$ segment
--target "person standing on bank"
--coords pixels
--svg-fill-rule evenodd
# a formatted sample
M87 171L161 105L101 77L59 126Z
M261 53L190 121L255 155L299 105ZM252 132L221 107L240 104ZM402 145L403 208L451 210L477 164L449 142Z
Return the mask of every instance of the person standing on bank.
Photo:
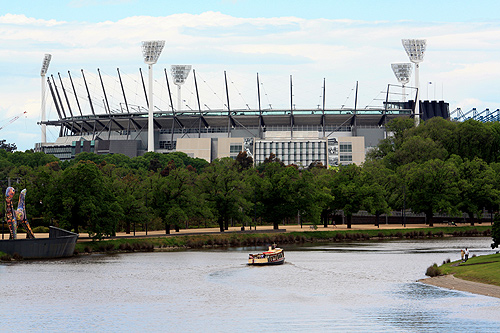
M466 247L465 249L465 261L467 261L469 256L469 251Z
M463 249L461 249L460 253L461 251L461 260L463 263L464 259L464 255L465 253Z

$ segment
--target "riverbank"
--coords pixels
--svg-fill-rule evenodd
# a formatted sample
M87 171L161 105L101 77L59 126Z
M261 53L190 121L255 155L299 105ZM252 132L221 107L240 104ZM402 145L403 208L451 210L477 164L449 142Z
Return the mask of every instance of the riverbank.
M392 239L426 239L446 237L458 237L491 236L491 226L469 227L396 228L387 226L379 228L372 226L358 226L348 229L344 226L312 229L308 226L288 226L274 231L271 226L259 227L255 230L244 230L232 228L222 233L217 230L192 229L182 230L178 233L165 235L164 231L149 232L148 235L136 233L136 236L125 234L119 234L115 237L99 241L93 241L88 238L79 239L75 249L75 253L105 252L163 251L212 247L261 246L276 243L281 245L299 243L331 242L362 241Z
M444 288L459 290L500 298L500 253L488 255L475 256L466 261L458 261L445 263L439 267L435 266L435 272L440 275L433 277L418 281L428 284Z
M500 286L470 281L465 280L457 278L453 275L445 275L422 279L418 280L418 281L426 284L448 289L469 292L471 293L500 298Z

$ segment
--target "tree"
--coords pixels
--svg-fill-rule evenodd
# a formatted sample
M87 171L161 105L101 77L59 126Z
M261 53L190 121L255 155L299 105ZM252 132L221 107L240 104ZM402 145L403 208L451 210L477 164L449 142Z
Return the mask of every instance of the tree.
M144 202L146 188L145 187L145 178L130 172L122 177L115 177L113 180L113 191L118 203L120 206L123 213L120 220L124 223L125 230L128 235L131 231L131 225L135 225L144 222L144 220L149 218Z
M263 219L274 224L274 229L279 229L279 221L296 216L299 208L298 203L298 183L300 176L298 169L293 166L286 167L280 162L276 161L274 162L264 163L263 181L261 191L262 191Z
M491 244L492 250L500 245L500 215L497 213L495 216L494 222L492 226L492 237L493 243Z
M331 194L331 189L329 186L329 174L327 169L320 167L319 170L324 171L321 173L314 173L308 170L303 170L300 172L300 176L295 186L296 190L295 201L296 201L301 218L309 221L316 225L320 223L323 216L324 220L324 226L327 227L327 220L324 215L324 212L329 210L333 203L333 197Z
M239 171L247 170L253 166L253 159L250 155L249 157L246 151L243 151L239 153L236 158L236 163Z
M15 152L13 151L17 150L17 146L15 144L7 143L6 142L5 138L4 140L0 140L0 149L9 152Z
M165 176L158 175L154 176L154 189L152 195L152 206L156 211L158 216L164 221L166 233L170 233L170 228L173 224L177 229L185 224L190 218L201 215L203 210L202 206L202 202L196 190L195 184L197 175L194 171L190 171L186 168L174 168Z
M366 192L367 187L362 185L361 168L354 164L341 165L338 172L334 174L332 185L332 193L335 199L333 208L343 210L347 220L347 228L351 228L352 215L361 209Z
M397 184L394 172L384 166L384 164L379 161L369 161L363 164L362 173L362 183L366 186L367 190L366 196L363 199L362 205L365 210L376 216L375 226L379 226L380 215L390 213L391 209L389 204L390 196L394 189L394 185Z
M201 188L209 207L216 218L221 232L228 229L229 218L243 218L243 212L251 205L246 198L248 189L235 165L235 161L230 158L224 158L213 161L210 165L205 168L200 180Z
M387 156L389 156L397 150L402 145L404 141L405 135L410 129L414 127L414 120L408 117L409 118L398 118L394 119L387 123L386 128L387 132L391 134L387 138L380 141L376 148L369 151L366 156L366 160L374 160L383 159ZM390 159L386 159L386 162L390 162Z
M445 160L448 154L441 144L435 142L429 138L423 138L419 136L411 136L402 143L400 148L396 150L393 155L394 163L397 166L408 164L412 162L421 163L433 159L438 159Z
M406 199L407 205L414 213L425 213L427 222L429 226L433 226L432 218L436 212L441 212L451 214L457 212L456 202L458 202L459 194L458 181L459 173L455 168L453 163L443 161L438 159L434 159L421 163L412 163L402 168L402 175L406 184Z
M492 168L481 159L477 157L470 161L466 158L464 162L459 156L453 156L453 159L450 159L455 165L459 173L458 185L460 192L459 191L458 209L466 213L469 217L472 226L474 223L474 216L481 217L485 207L490 208L498 204L500 197L499 189L495 188L495 173Z
M56 219L61 227L72 229L78 233L80 226L87 230L90 236L96 239L100 239L106 236L114 236L117 223L121 217L122 211L98 167L93 162L87 161L82 161L77 164L64 170L56 180L52 184L46 199L47 203L47 209L50 213L52 217Z

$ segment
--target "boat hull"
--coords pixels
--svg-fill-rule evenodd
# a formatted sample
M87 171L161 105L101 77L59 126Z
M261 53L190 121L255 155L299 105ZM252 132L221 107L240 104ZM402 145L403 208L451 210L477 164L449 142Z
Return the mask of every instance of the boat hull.
M62 229L54 227L49 227L49 238L22 239L8 240L0 240L0 251L12 255L17 254L26 259L34 259L57 258L73 256L78 234Z
M268 251L262 253L254 254L249 254L249 258L247 264L250 265L260 266L267 265L279 265L284 263L285 261L284 251L282 249L270 246Z
M285 259L283 258L277 261L258 262L256 261L252 262L251 263L249 259L248 265L258 266L271 265L280 265L284 263L285 261Z

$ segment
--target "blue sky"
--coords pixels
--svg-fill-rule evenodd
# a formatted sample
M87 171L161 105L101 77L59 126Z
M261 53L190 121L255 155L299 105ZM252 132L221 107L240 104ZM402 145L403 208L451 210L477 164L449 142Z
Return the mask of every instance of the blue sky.
M165 16L180 13L200 14L207 11L219 11L225 14L245 18L295 16L307 19L325 18L329 19L378 20L402 20L448 22L468 22L482 20L488 21L497 19L497 14L500 6L497 0L478 1L452 0L422 0L415 2L407 2L395 0L380 0L376 1L360 0L309 0L305 1L283 0L216 0L154 1L126 0L78 0L68 1L62 0L40 1L7 1L1 0L2 11L6 13L21 14L32 17L62 21L76 21L99 22L108 20L115 21L131 16Z
M73 75L78 90L82 88L82 68L96 100L103 100L96 68L102 72L113 110L120 107L120 93L117 87L117 67L123 75L130 104L144 105L144 98L139 80L139 68L145 71L140 48L140 41L159 39L166 41L166 45L155 68L155 105L161 109L169 108L169 104L162 72L173 64L192 64L199 81L202 103L211 109L224 108L223 74L226 70L230 83L231 104L235 108L256 107L256 72L260 77L264 104L272 104L273 108L286 107L289 102L289 77L293 77L294 101L298 107L314 107L321 103L322 85L325 78L327 107L352 107L354 83L359 82L359 107L371 107L379 103L388 84L398 84L389 64L409 61L401 44L401 38L421 38L427 40L427 48L420 72L421 98L444 99L450 103L450 111L458 107L466 111L473 107L495 109L500 107L498 78L500 74L500 1L429 1L407 2L386 0L372 1L287 1L283 0L157 1L97 0L47 1L0 1L0 128L0 138L16 144L20 150L31 149L40 139L40 67L45 52L53 56L48 72L69 88L68 71ZM182 97L188 107L196 107L191 74L182 89ZM58 119L55 107L48 95L47 106L48 119ZM56 128L49 128L48 141L52 142L58 137ZM84 113L90 106L85 104L85 92L79 93ZM25 111L27 115L10 124L9 120Z

